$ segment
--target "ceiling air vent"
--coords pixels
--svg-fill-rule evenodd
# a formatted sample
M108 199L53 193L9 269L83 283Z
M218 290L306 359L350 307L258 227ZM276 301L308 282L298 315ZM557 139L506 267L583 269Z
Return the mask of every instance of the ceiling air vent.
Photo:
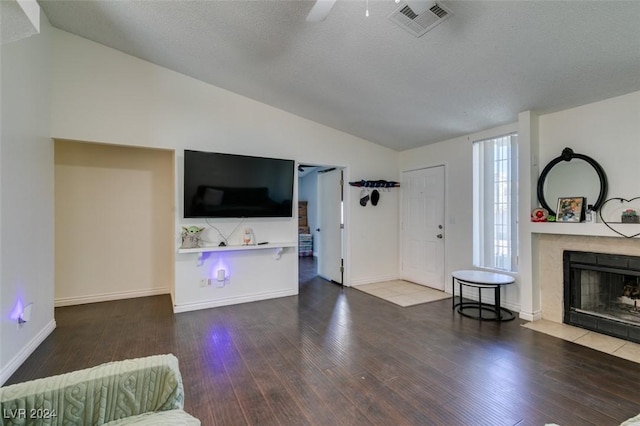
M440 3L434 1L422 0L408 0L401 3L399 7L388 17L390 20L417 37L421 36L442 22L450 16L452 12Z

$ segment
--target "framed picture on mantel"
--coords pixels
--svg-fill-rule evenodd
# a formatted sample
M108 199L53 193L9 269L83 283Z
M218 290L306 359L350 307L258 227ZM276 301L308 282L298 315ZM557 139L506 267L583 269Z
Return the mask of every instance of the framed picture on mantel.
M585 211L585 197L559 197L557 204L557 209L556 222L571 222L578 223L584 221Z

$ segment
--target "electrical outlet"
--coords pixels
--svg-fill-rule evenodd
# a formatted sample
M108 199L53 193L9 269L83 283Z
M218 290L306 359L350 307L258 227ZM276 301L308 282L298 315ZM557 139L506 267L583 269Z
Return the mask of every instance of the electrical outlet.
M31 312L33 307L33 303L30 303L26 305L18 315L17 322L17 329L19 330L31 320Z
M199 282L200 287L205 287L209 284L208 283L209 280L205 278L201 278Z

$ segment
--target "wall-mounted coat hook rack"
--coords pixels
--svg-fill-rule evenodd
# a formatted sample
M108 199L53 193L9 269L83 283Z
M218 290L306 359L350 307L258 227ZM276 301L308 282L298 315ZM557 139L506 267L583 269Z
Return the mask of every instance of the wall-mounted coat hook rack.
M358 181L349 182L349 185L356 187L363 188L395 188L400 186L400 183L395 181L379 180L362 180Z

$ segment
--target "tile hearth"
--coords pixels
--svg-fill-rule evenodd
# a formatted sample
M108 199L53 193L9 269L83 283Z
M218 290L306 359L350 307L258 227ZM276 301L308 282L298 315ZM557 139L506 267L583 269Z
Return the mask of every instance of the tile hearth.
M537 321L525 323L523 327L591 348L602 352L638 363L640 363L640 344L635 343L609 336L589 331L581 328L542 319Z
M618 238L612 237L547 233L537 235L536 240L538 247L538 280L540 284L542 319L537 321L525 323L523 327L575 343L634 362L640 363L640 344L593 332L563 323L563 254L564 250L582 251L640 256L640 246L636 239Z

